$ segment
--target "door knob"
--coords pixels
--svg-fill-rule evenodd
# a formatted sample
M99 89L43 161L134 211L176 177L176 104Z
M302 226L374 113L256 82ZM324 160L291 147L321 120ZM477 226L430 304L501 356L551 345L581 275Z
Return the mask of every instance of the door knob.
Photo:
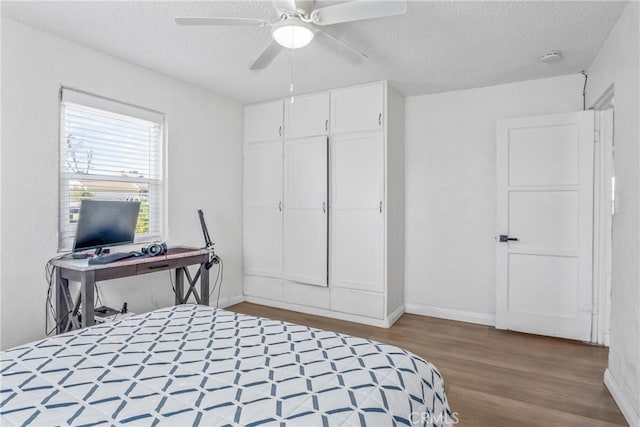
M499 242L506 242L513 241L517 241L520 240L516 237L511 237L507 235L500 235L499 238Z

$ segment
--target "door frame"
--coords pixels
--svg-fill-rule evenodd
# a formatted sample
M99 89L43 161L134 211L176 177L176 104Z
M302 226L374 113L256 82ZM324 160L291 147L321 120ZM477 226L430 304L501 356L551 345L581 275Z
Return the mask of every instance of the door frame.
M594 229L593 252L593 306L591 343L609 346L611 292L613 212L615 191L612 195L612 179L615 175L613 158L615 133L613 128L609 129L606 117L608 109L614 111L614 87L612 83L591 107L595 112L595 132L596 138L594 148ZM613 119L609 125L614 126Z

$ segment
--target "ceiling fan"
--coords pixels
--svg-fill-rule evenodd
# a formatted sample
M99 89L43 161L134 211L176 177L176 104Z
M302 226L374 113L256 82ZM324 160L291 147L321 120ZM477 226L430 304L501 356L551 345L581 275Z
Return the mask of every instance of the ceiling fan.
M175 17L176 24L191 26L227 26L270 27L272 39L249 68L255 70L266 68L283 48L295 49L307 46L314 38L343 56L355 62L360 62L368 57L365 54L343 42L319 27L362 20L405 14L407 9L406 0L369 1L363 0L357 0L315 8L315 0L274 0L273 3L280 18L277 22L272 23L266 20L253 18L215 17Z

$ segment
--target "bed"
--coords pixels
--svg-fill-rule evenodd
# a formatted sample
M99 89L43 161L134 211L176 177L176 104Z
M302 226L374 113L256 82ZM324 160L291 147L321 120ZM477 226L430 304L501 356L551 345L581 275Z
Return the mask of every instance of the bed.
M119 321L78 330L1 352L1 425L169 425L173 426L210 425L390 426L399 425L449 425L451 417L441 375L432 364L400 348L346 335L273 320L245 315L205 306L188 304L158 310Z

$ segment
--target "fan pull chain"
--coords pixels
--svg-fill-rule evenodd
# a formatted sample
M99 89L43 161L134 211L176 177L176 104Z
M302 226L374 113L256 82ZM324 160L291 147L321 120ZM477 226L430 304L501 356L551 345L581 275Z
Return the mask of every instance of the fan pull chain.
M293 96L294 88L294 49L289 49L290 51L290 68L291 74L290 89L289 89L291 96L291 97L290 101L292 105L295 101L294 94ZM291 35L291 44L293 47L294 43L294 33L292 30Z

